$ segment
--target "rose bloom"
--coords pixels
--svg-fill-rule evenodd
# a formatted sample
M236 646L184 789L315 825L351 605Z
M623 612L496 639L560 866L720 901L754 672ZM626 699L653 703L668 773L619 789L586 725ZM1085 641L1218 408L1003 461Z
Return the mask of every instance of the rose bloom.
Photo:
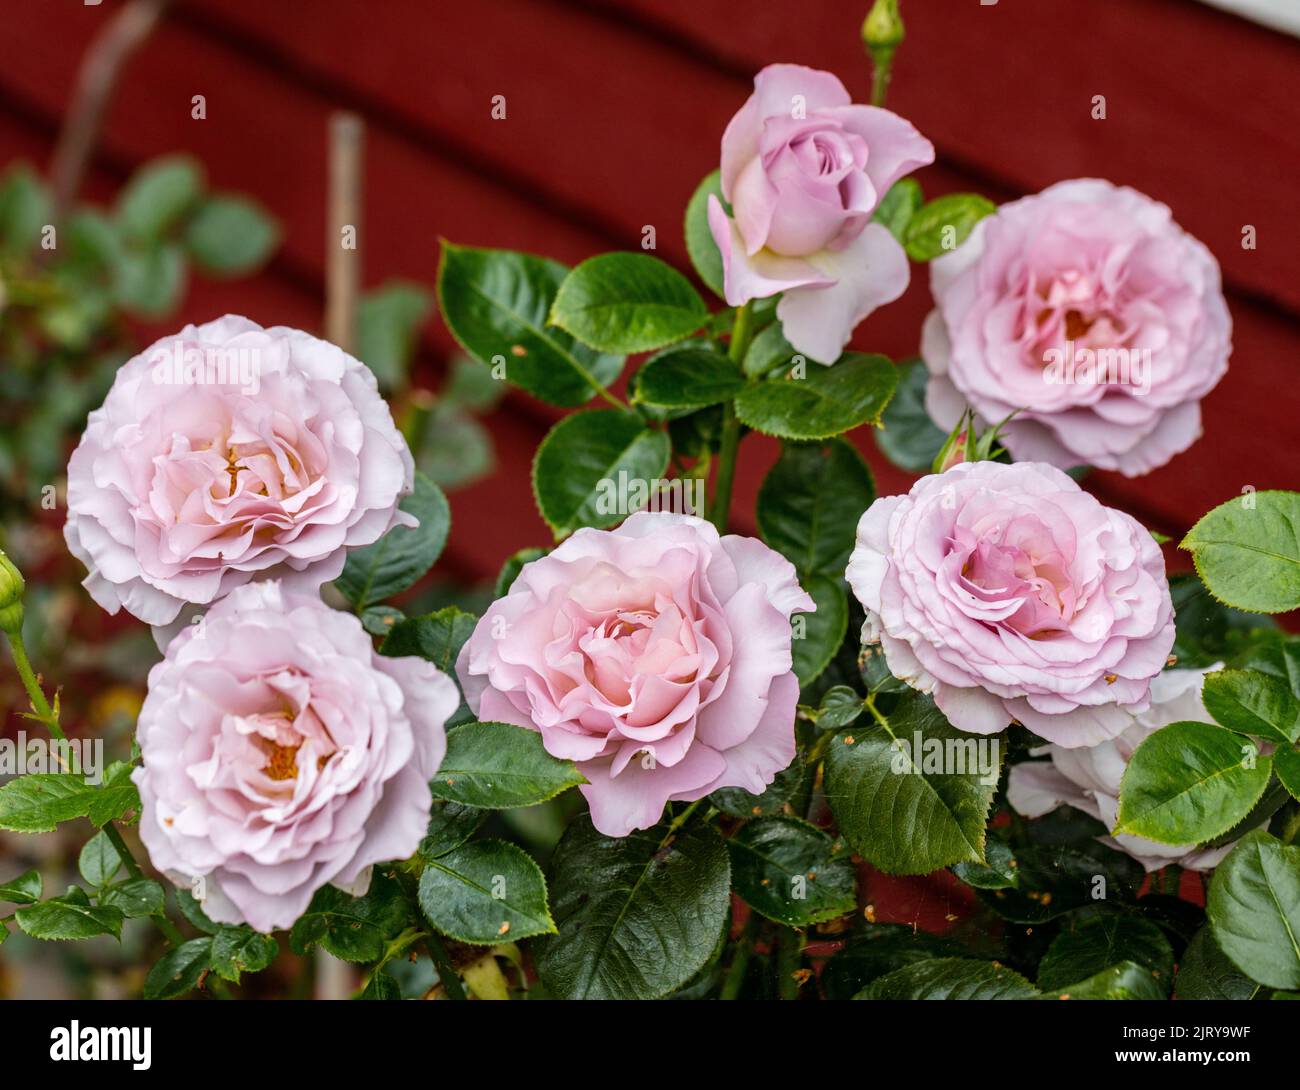
M1121 735L1088 749L1066 749L1052 744L1034 751L1035 756L1048 756L1050 760L1022 762L1010 768L1007 795L1011 807L1028 818L1038 817L1062 805L1072 806L1112 828L1116 823L1121 780L1128 761L1141 742L1160 728L1176 721L1212 721L1200 699L1204 676L1222 664L1203 670L1167 670L1152 680L1150 710L1139 715ZM1233 846L1202 850L1193 845L1173 846L1123 833L1098 839L1124 852L1151 871L1172 863L1194 870L1212 870Z
M144 765L132 774L143 804L139 832L154 865L179 886L203 879L203 909L218 923L248 923L261 932L291 926L304 911L317 890L328 883L357 896L367 890L373 864L411 856L425 834L431 806L429 784L446 750L444 724L460 702L455 683L425 659L378 656L356 616L326 607L318 598L295 595L273 580L239 587L169 643L164 660L152 668L136 731Z
M908 256L886 227L870 220L891 185L906 174L934 161L934 147L908 122L885 109L853 103L842 83L832 74L788 63L766 66L754 80L754 92L728 124L721 143L721 190L733 211L730 219L715 196L708 200L709 225L724 262L726 303L736 307L750 300L784 293L776 311L792 347L818 362L830 364L838 358L857 323L878 307L901 297L909 282Z
M557 758L574 760L589 783L581 787L597 829L610 837L655 825L667 801L692 801L725 786L760 793L795 757L794 718L799 685L791 669L792 612L815 610L789 561L755 539L732 535L722 537L702 519L665 513L637 513L614 532L580 529L547 556L525 566L506 595L492 604L461 651L456 669L470 707L482 720L507 722L540 731L546 750Z
M1085 464L1136 476L1158 468L1201 436L1200 401L1224 376L1231 348L1231 320L1222 291L1219 266L1206 247L1175 224L1167 207L1135 191L1097 179L1060 182L1041 193L1002 206L996 214L980 222L964 244L931 264L931 285L936 304L923 329L922 354L932 374L925 403L939 426L953 427L968 403L989 424L1020 410L1004 430L1005 446L1017 460L1038 460L1064 468Z
M122 608L156 627L172 623L187 604L208 605L253 578L273 575L311 591L341 573L347 549L372 543L395 524L415 524L396 504L413 486L414 463L368 368L335 346L292 328L263 328L242 317L228 316L162 340L121 367L103 406L91 413L83 437L68 465L68 515L64 531L70 550L90 569L84 586L110 614Z
M1014 720L1065 748L1091 746L1122 733L1148 704L1151 679L1164 667L1174 640L1173 611L1161 552L1149 533L1127 514L1103 506L1063 472L1045 464L976 461L919 479L908 494L877 499L862 517L846 576L868 615L863 641L880 642L891 672L915 688L931 694L954 727L979 734L997 733Z

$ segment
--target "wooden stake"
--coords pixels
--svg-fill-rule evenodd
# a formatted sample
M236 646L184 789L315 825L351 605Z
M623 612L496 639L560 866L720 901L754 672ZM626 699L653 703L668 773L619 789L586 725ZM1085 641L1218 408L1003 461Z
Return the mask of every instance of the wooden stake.
M329 206L326 244L327 272L325 323L325 337L349 353L355 350L357 302L361 277L361 223L363 175L364 124L359 116L341 111L330 118L329 177Z

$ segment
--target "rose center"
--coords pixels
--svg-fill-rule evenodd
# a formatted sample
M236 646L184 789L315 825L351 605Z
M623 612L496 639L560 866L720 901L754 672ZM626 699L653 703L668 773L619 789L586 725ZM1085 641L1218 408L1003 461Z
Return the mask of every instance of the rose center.
M257 738L257 744L266 756L266 762L261 770L269 779L280 781L297 778L298 773L297 754L301 746L301 742L295 745L283 745L267 738Z

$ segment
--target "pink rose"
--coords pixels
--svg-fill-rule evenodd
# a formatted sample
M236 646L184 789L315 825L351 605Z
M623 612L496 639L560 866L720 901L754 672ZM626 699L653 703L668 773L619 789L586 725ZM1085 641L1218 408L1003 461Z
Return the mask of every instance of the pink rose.
M1039 460L1064 468L1086 464L1135 476L1151 471L1191 445L1201 434L1199 402L1224 375L1231 349L1231 320L1222 291L1218 264L1204 245L1177 227L1168 208L1135 191L1100 179L1062 181L1039 194L1006 205L978 224L966 243L932 263L931 281L936 306L923 327L922 353L932 374L926 400L929 413L941 427L953 427L968 403L987 425L1022 409L1003 431L1005 446L1017 460Z
M140 834L154 865L179 885L200 885L205 912L218 923L247 923L262 932L290 926L304 912L316 891L328 883L358 896L368 888L372 864L411 856L425 834L431 805L429 782L446 751L444 724L460 700L453 681L423 659L380 657L355 616L328 608L316 598L293 595L274 580L239 587L208 612L201 625L187 626L168 646L164 660L152 669L136 732L144 764L132 774L142 800Z
M933 146L908 122L883 108L854 104L842 83L831 74L797 65L780 64L767 66L755 77L755 91L729 123L721 143L721 188L735 218L729 219L716 197L709 200L709 224L724 261L726 302L732 306L784 292L777 310L788 342L798 351L821 363L835 363L857 324L878 307L901 297L910 280L906 252L885 227L870 220L893 182L935 159Z
M656 824L667 801L694 801L723 786L760 793L795 757L794 717L799 685L791 670L791 613L816 608L799 586L792 564L757 540L733 535L720 537L711 524L693 517L645 512L632 515L615 532L581 529L545 557L525 566L505 597L491 604L462 650L456 668L469 705L481 720L506 722L540 731L548 753L575 762L589 782L582 787L596 828L610 837Z
M1110 829L1116 824L1121 779L1131 755L1148 736L1169 723L1186 720L1206 722L1211 720L1201 700L1202 683L1208 670L1167 670L1151 680L1151 709L1137 717L1119 736L1087 749L1067 749L1052 744L1034 752L1034 756L1048 756L1051 760L1022 762L1010 768L1007 794L1009 804L1019 813L1032 819L1067 804L1097 819ZM1211 870L1230 851L1232 844L1213 849L1198 849L1195 845L1172 846L1136 836L1124 834L1098 838L1140 862L1150 872L1173 862L1193 870Z
M396 524L414 524L396 505L413 488L413 461L368 368L333 345L288 327L264 329L243 317L229 316L162 340L121 367L103 406L91 413L83 437L68 465L67 546L90 569L84 585L97 602L113 614L121 607L155 627L172 623L187 603L207 605L254 578L273 575L311 591L341 573L347 549L370 544Z
M1128 515L1103 506L1062 471L1043 464L976 461L918 480L907 495L877 499L862 517L846 576L868 614L863 641L881 643L891 671L916 689L932 693L938 706L958 729L983 734L999 732L1013 720L1066 749L1093 745L1122 733L1148 704L1150 681L1163 669L1174 640L1173 611L1161 552L1149 533Z

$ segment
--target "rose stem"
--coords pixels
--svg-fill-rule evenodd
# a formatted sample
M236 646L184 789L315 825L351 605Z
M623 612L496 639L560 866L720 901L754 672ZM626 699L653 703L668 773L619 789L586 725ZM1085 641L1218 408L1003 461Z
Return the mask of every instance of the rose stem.
M734 402L729 399L724 405L721 443L711 519L721 534L726 532L734 480L740 433L740 423L735 413ZM751 305L745 302L736 312L728 352L729 358L738 364L743 360L752 338L751 329Z

